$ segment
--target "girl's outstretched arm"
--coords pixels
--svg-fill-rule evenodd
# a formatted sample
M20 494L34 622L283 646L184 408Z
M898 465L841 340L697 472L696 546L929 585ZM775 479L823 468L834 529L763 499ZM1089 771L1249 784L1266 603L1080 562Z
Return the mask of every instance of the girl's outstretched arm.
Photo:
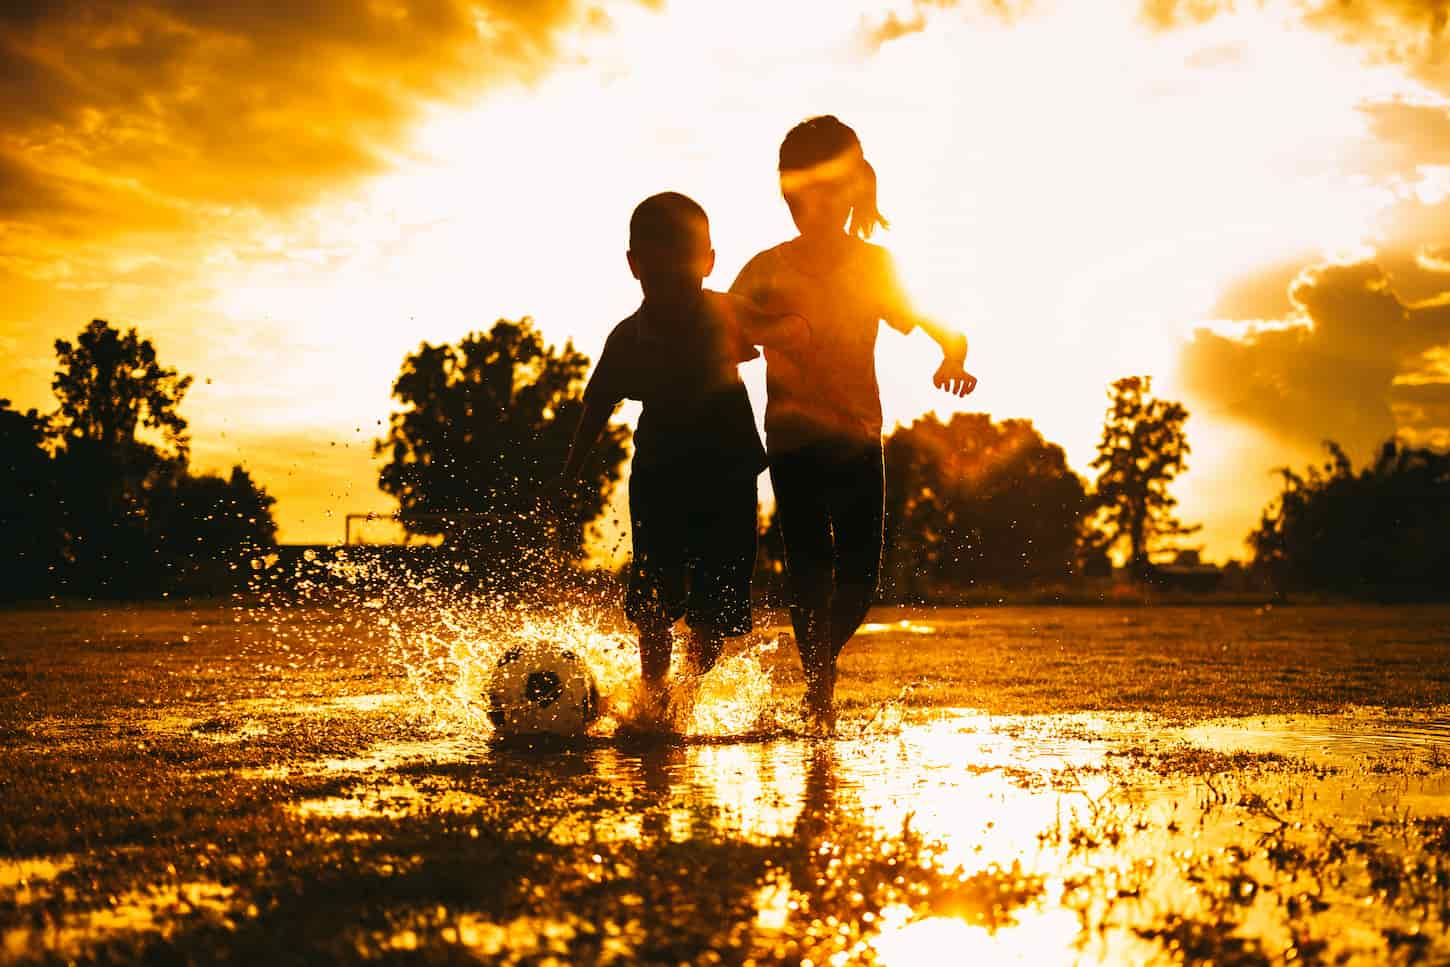
M877 253L876 269L879 273L876 279L880 295L883 321L905 334L919 327L942 348L943 360L933 376L933 385L954 396L963 397L975 390L977 379L963 369L969 344L965 335L930 318L917 311L901 283L893 258L887 251L873 246L870 250Z
M924 317L916 317L916 324L940 346L943 352L943 360L933 376L933 385L947 393L963 398L975 389L978 380L964 369L969 342L964 334Z

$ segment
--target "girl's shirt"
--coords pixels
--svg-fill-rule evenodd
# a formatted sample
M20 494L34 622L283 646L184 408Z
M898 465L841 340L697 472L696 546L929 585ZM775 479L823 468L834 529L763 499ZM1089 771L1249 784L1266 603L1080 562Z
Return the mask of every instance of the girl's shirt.
M882 426L882 412L875 363L875 344L881 320L904 333L914 329L914 317L887 250L849 236L841 257L824 266L803 259L797 239L757 254L742 270L729 291L749 299L770 313L796 312L810 321L812 341L802 349L787 351L766 346L767 377L766 436L770 452L781 452L820 442L879 443Z
M765 467L765 459L748 394L738 372L739 363L760 355L747 341L730 306L731 297L705 290L694 312L660 319L642 307L613 328L585 389L585 401L611 408L624 399L640 400L643 405L634 434L633 471L666 469L688 475L731 473L756 475Z

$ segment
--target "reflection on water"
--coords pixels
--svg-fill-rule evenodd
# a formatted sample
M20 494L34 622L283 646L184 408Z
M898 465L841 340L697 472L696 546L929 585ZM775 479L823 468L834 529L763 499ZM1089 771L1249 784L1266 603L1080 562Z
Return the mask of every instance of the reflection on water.
M293 808L297 814L305 817L398 818L425 813L447 813L464 814L476 812L485 803L481 797L459 790L436 785L422 786L407 781L359 788L348 795L298 801Z
M749 890L752 936L746 946L771 961L826 963L932 964L947 949L955 962L1118 964L1178 960L1314 960L1328 955L1380 960L1401 949L1446 952L1444 894L1450 879L1450 771L1439 756L1447 721L1433 717L1395 727L1375 717L1291 718L1176 728L1141 715L1003 717L941 711L895 731L827 741L792 737L734 742L599 743L546 755L490 748L475 761L499 783L562 767L616 797L608 806L582 795L549 822L552 843L661 850L672 844L735 842L767 851ZM513 944L559 953L572 914L566 907L543 919L453 921L444 937L485 955ZM347 806L300 805L310 816L401 816L413 809L467 811L478 803L438 790L384 785L347 800ZM1377 771L1375 755L1400 756L1393 774ZM1285 750L1312 750L1319 758L1285 759ZM412 942L403 934L378 941L383 947Z
M226 928L233 923L232 919L256 911L243 908L233 900L233 887L212 881L154 885L112 896L106 906L84 912L40 918L33 925L5 928L0 946L7 959L17 961L46 954L72 958L97 943L114 936L155 934L164 937L171 935L183 924L205 923Z
M1361 709L1350 713L1332 716L1284 715L1203 723L1182 731L1185 741L1225 751L1270 752L1312 758L1351 760L1363 756L1381 756L1429 749L1450 750L1450 711L1419 714L1412 718L1390 711L1375 709Z
M376 744L359 755L288 762L275 773L237 771L240 778L288 777L300 785L274 817L355 856L354 876L406 881L422 897L432 884L486 881L489 866L450 868L429 844L486 841L508 873L497 888L513 902L409 902L355 930L359 957L464 957L493 962L689 960L702 949L729 949L725 962L912 965L926 963L1110 964L1167 962L1446 961L1450 879L1450 716L1363 713L1174 725L1139 713L995 717L970 710L894 711L827 741L762 727L766 677L747 654L701 688L693 719L748 735L624 740L606 737L546 749L506 748L459 730ZM96 855L0 861L0 907L48 911L3 927L4 957L74 956L111 936L172 936L199 923L227 928L254 916L253 896L224 877L119 889L100 906L78 910L72 880L83 882ZM691 935L661 948L661 921ZM363 698L374 714L396 703Z
M1440 755L1448 720L1432 717L1393 727L1376 717L1292 718L1176 729L1140 715L1084 715L1031 719L960 712L940 715L890 734L827 742L794 739L733 745L687 744L645 754L610 748L587 752L601 779L650 791L667 817L657 828L675 839L687 837L703 815L713 834L755 843L787 843L828 860L807 870L764 872L754 890L755 928L763 934L821 939L812 905L849 882L860 900L863 857L851 855L851 843L892 844L907 830L930 848L930 856L903 858L946 877L901 902L857 903L828 923L829 953L854 959L867 950L882 963L927 963L933 951L961 952L965 962L1135 963L1164 958L1165 951L1198 951L1210 959L1298 958L1331 951L1378 960L1411 935L1446 953L1443 896L1450 879L1450 769ZM1416 754L1416 766L1377 772L1375 755L1405 755ZM1401 902L1385 902L1387 869L1408 885L1394 887ZM1285 759L1282 754L1313 749L1318 759ZM1427 921L1425 903L1437 897L1441 913Z
M933 634L937 632L937 628L930 623L913 621L908 619L903 619L892 623L865 623L859 628L857 633L869 635L888 633Z

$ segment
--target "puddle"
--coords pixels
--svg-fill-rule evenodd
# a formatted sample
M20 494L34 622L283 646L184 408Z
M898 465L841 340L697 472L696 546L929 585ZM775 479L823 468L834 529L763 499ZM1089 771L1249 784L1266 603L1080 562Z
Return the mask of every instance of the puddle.
M10 960L47 955L73 958L97 944L116 937L152 934L171 936L184 925L204 922L228 928L243 911L235 900L233 887L213 882L193 882L178 884L158 885L114 896L108 905L93 910L54 917L47 915L31 925L5 928L0 936L0 949Z
M666 895L696 903L714 890L741 896L731 915L750 910L739 950L763 962L920 964L950 949L955 962L1116 964L1186 961L1394 960L1407 951L1450 958L1445 891L1450 879L1450 714L1282 716L1176 725L1143 713L997 716L967 709L897 710L844 725L836 740L755 734L739 742L713 732L691 740L649 743L597 739L548 751L511 749L465 734L377 743L355 757L294 760L241 776L343 775L341 792L283 803L288 813L336 841L380 843L415 819L443 816L462 828L517 842L574 891L534 886L534 909L514 918L437 907L400 914L399 929L364 934L357 949L382 958L444 946L483 959L532 951L536 958L646 960L648 933L633 913L603 930L600 909L570 906L590 890L633 911L646 902L631 887L611 887L610 869L671 880ZM201 882L129 891L97 910L34 917L4 929L0 949L9 960L49 953L70 957L113 936L171 933L193 923L230 924L250 905L231 885ZM84 861L70 856L0 862L0 899L40 909L45 885ZM727 850L731 879L693 879L678 862ZM421 848L398 860L420 878L442 859ZM379 820L358 841L346 824ZM712 944L722 923L693 924ZM706 705L731 700L727 689L701 695ZM710 727L753 722L716 715Z
M34 858L0 859L0 890L21 889L47 882L74 866L74 857L49 858L36 857Z
M888 623L865 623L858 629L857 634L875 635L890 633L926 634L934 634L938 631L937 627L929 623L915 621L907 619L903 619L896 622Z
M547 839L599 849L726 841L767 849L839 851L808 883L786 873L765 874L755 891L757 931L795 936L815 894L871 877L849 869L900 843L930 843L930 852L901 858L972 888L957 903L968 915L934 915L929 890L882 907L827 947L842 963L868 955L885 964L914 964L941 948L1005 963L1125 963L1162 959L1164 948L1273 952L1288 959L1325 951L1378 960L1406 935L1445 946L1444 924L1425 917L1450 875L1450 824L1424 826L1450 817L1450 767L1435 765L1448 725L1442 717L1292 716L1171 727L1145 715L990 716L968 710L938 710L890 731L824 740L791 737L732 742L715 738L645 746L600 742L550 753L461 744L388 747L349 764L350 772L413 763L410 777L362 781L345 795L294 804L297 813L323 821L477 812L489 804L487 792L522 800L557 771L574 777L565 791L548 791ZM452 921L444 942L484 951L532 929L532 919L505 924ZM420 778L417 765L435 760L473 763L484 778L479 786L465 773ZM1424 767L1380 776L1365 768L1366 757L1418 755ZM1430 871L1395 894L1406 902L1385 902L1384 870L1418 868ZM406 932L379 942L391 950L415 941Z
M1423 904L1444 900L1446 825L1415 826L1450 816L1450 768L1433 766L1447 723L1436 717L1404 722L1353 717L1288 717L1180 728L1158 726L1145 716L993 717L962 711L903 728L898 734L839 740L686 745L642 755L610 748L586 753L602 783L632 786L661 804L658 816L620 825L631 833L680 840L699 834L702 816L713 834L755 843L787 843L840 834L845 813L883 842L908 827L938 846L934 863L968 872L1013 870L1049 885L1007 923L985 926L960 919L918 916L907 906L879 913L870 947L881 963L920 963L926 950L974 951L995 962L1143 963L1168 944L1305 953L1323 948L1379 960L1409 936L1445 946L1444 923L1426 923ZM1408 904L1385 903L1384 868L1410 869L1438 848L1424 893ZM1364 769L1366 755L1401 755L1410 749L1431 764L1414 775L1375 776ZM783 924L792 889L767 883L759 889L757 925ZM1232 770L1203 754L1271 753L1262 761L1235 759ZM1161 755L1181 764L1166 772L1149 766ZM842 947L849 960L862 951Z
M1332 716L1290 715L1206 722L1181 731L1188 742L1225 751L1271 752L1348 763L1363 762L1366 757L1390 757L1407 752L1426 752L1444 756L1441 765L1450 766L1450 710L1439 709L1409 718L1375 710Z
M441 813L473 813L487 804L483 797L455 789L421 786L408 782L397 782L361 788L351 795L301 800L292 807L293 812L305 817L355 818L394 818Z

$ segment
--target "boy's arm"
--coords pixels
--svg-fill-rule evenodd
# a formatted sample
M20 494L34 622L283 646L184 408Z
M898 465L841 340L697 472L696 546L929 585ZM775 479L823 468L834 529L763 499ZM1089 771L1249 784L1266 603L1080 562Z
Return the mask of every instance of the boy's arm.
M621 367L621 348L618 341L620 331L617 327L608 338L586 386L582 398L583 407L574 433L557 488L556 499L562 500L578 481L584 463L593 447L597 443L617 405L627 394Z
M585 460L603 432L614 410L614 405L606 405L598 400L586 396L583 409L567 456L559 484L561 489L568 490L578 481Z
M790 351L802 349L811 342L810 323L801 315L791 312L779 313L760 306L746 297L734 292L723 295L728 312L744 342L752 346L760 345L775 349Z

